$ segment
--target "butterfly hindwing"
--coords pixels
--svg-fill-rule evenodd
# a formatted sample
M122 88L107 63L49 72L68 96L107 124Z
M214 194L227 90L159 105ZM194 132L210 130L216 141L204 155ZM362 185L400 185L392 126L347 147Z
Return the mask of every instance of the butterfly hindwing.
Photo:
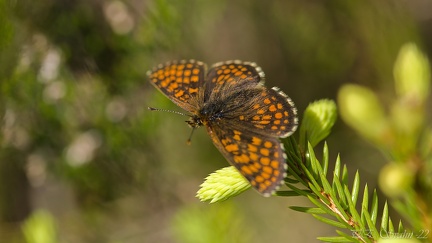
M277 137L265 136L235 129L230 129L225 126L223 128L219 127L207 127L209 133L215 145L229 162L238 169L241 174L248 180L255 189L265 196L269 196L273 192L280 186L286 174L286 168L285 155L283 147Z

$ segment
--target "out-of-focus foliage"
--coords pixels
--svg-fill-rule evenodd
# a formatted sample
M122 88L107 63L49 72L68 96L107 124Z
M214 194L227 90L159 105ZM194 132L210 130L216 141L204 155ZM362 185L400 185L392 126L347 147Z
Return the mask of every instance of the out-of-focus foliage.
M388 164L379 172L379 183L382 191L391 199L391 203L397 210L413 227L416 232L424 231L428 232L432 230L432 208L432 185L431 181L432 169L431 122L428 118L427 102L431 95L430 64L427 57L412 42L402 46L394 66L395 96L388 109L379 100L376 94L368 88L355 85L344 85L341 89L339 95L339 104L341 108L341 115L347 123L379 149L387 155ZM432 239L426 234L426 238Z
M35 211L25 222L23 227L23 231L25 236L26 242L31 243L53 243L57 242L57 236L55 224L54 220L51 214L45 211L41 210L39 211Z
M428 8L414 3L387 1L279 1L204 1L130 0L75 1L63 0L23 1L0 0L0 242L26 242L19 224L31 217L33 211L44 207L56 220L58 242L176 242L177 238L169 226L173 216L186 205L198 203L194 195L204 177L210 172L227 164L202 130L195 133L190 147L185 144L189 131L182 118L168 113L148 112L147 106L176 109L166 98L149 85L144 73L154 65L174 59L197 59L209 63L232 59L257 62L265 71L267 86L278 86L292 98L301 112L312 100L335 97L340 84L350 81L382 90L377 99L387 99L393 91L393 63L402 44L408 41L421 42L431 34L430 14L419 10ZM242 230L256 232L250 242L285 242L287 238L301 237L301 241L313 240L318 236L298 229L310 224L286 215L286 201L280 203L262 199L256 194L247 192L236 198L235 204L244 210L231 212L246 220L248 227L238 226ZM333 147L333 151L344 151L346 161L360 161L366 155L378 163L358 166L374 175L383 159L339 123L332 138L340 148ZM432 48L424 41L425 51Z
M377 146L394 155L395 159L406 159L406 157L418 152L419 147L428 147L418 143L422 132L427 131L427 127L423 127L427 124L427 114L425 109L431 92L430 88L430 65L428 60L418 49L412 42L402 47L395 64L394 73L395 87L396 97L390 108L386 109L374 92L368 88L350 84L342 86L339 95L339 104L341 108L341 114L345 122L351 126L358 132L367 138ZM391 111L386 115L386 110Z
M211 208L206 208L194 206L190 207L186 207L179 211L174 217L172 226L174 230L175 236L178 242L185 243L193 242L200 243L208 243L229 242L238 243L249 242L252 238L251 231L245 227L247 227L243 218L238 214L239 210L235 208L232 204L225 203Z

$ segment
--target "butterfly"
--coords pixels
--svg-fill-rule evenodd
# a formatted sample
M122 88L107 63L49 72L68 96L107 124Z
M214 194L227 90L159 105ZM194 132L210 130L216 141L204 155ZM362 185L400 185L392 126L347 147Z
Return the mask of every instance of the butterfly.
M186 122L194 129L204 125L214 144L224 156L250 183L258 192L265 196L269 196L278 189L286 175L287 164L283 145L278 138L290 136L296 129L298 125L297 110L292 100L284 93L275 87L269 89L264 86L264 71L253 62L231 61L215 63L207 72L207 66L203 62L192 60L182 60L169 62L155 67L147 73L151 83L178 106L189 113L190 119Z

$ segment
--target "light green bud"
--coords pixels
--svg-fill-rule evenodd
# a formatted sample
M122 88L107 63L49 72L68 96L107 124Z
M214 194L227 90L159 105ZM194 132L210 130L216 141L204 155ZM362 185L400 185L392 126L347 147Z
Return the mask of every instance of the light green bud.
M309 104L304 113L303 119L300 128L300 144L304 146L306 138L312 146L314 146L328 136L336 120L337 116L337 110L335 102L333 100L323 99Z
M384 112L383 108L375 94L370 90L364 87L357 85L349 84L343 86L340 90L338 96L338 103L342 119L350 126L366 138L371 140L374 142L385 142L387 136L390 128Z
M250 183L239 173L235 167L229 166L218 170L210 174L200 186L200 188L197 193L197 197L202 201L209 201L212 203L223 201L235 196L241 193L251 187Z
M400 51L394 67L395 88L398 95L407 99L411 100L411 102L419 103L423 103L429 94L430 90L430 75L429 62L426 56L418 49L416 45L412 43L408 43L403 46Z
M386 165L381 169L379 177L379 184L381 189L387 196L391 197L395 197L400 196L407 192L411 188L413 181L413 176L410 170L405 165L401 164L392 163Z

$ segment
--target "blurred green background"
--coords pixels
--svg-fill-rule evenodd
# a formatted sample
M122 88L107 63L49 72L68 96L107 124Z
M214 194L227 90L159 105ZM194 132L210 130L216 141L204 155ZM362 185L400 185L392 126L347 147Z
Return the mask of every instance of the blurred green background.
M355 83L365 85L376 91L384 102L391 100L393 93L393 65L400 47L407 42L416 42L430 57L432 52L432 7L431 1L319 0L305 1L271 0L267 1L133 0L127 1L89 0L0 0L0 114L1 118L0 149L0 242L22 243L79 242L294 242L314 242L317 236L334 236L334 229L315 220L311 216L289 210L288 206L310 204L302 198L264 198L252 190L226 202L213 205L199 202L194 195L207 174L228 164L212 144L204 128L195 133L190 146L185 143L191 130L184 123L185 118L173 114L147 111L148 106L176 110L180 110L149 84L144 72L159 63L177 59L195 59L210 63L233 59L256 62L264 69L267 86L278 86L294 100L301 114L308 103L321 98L335 98L341 83ZM385 161L383 156L339 120L328 140L333 159L339 151L352 174L358 169L371 188L376 187L377 173Z

